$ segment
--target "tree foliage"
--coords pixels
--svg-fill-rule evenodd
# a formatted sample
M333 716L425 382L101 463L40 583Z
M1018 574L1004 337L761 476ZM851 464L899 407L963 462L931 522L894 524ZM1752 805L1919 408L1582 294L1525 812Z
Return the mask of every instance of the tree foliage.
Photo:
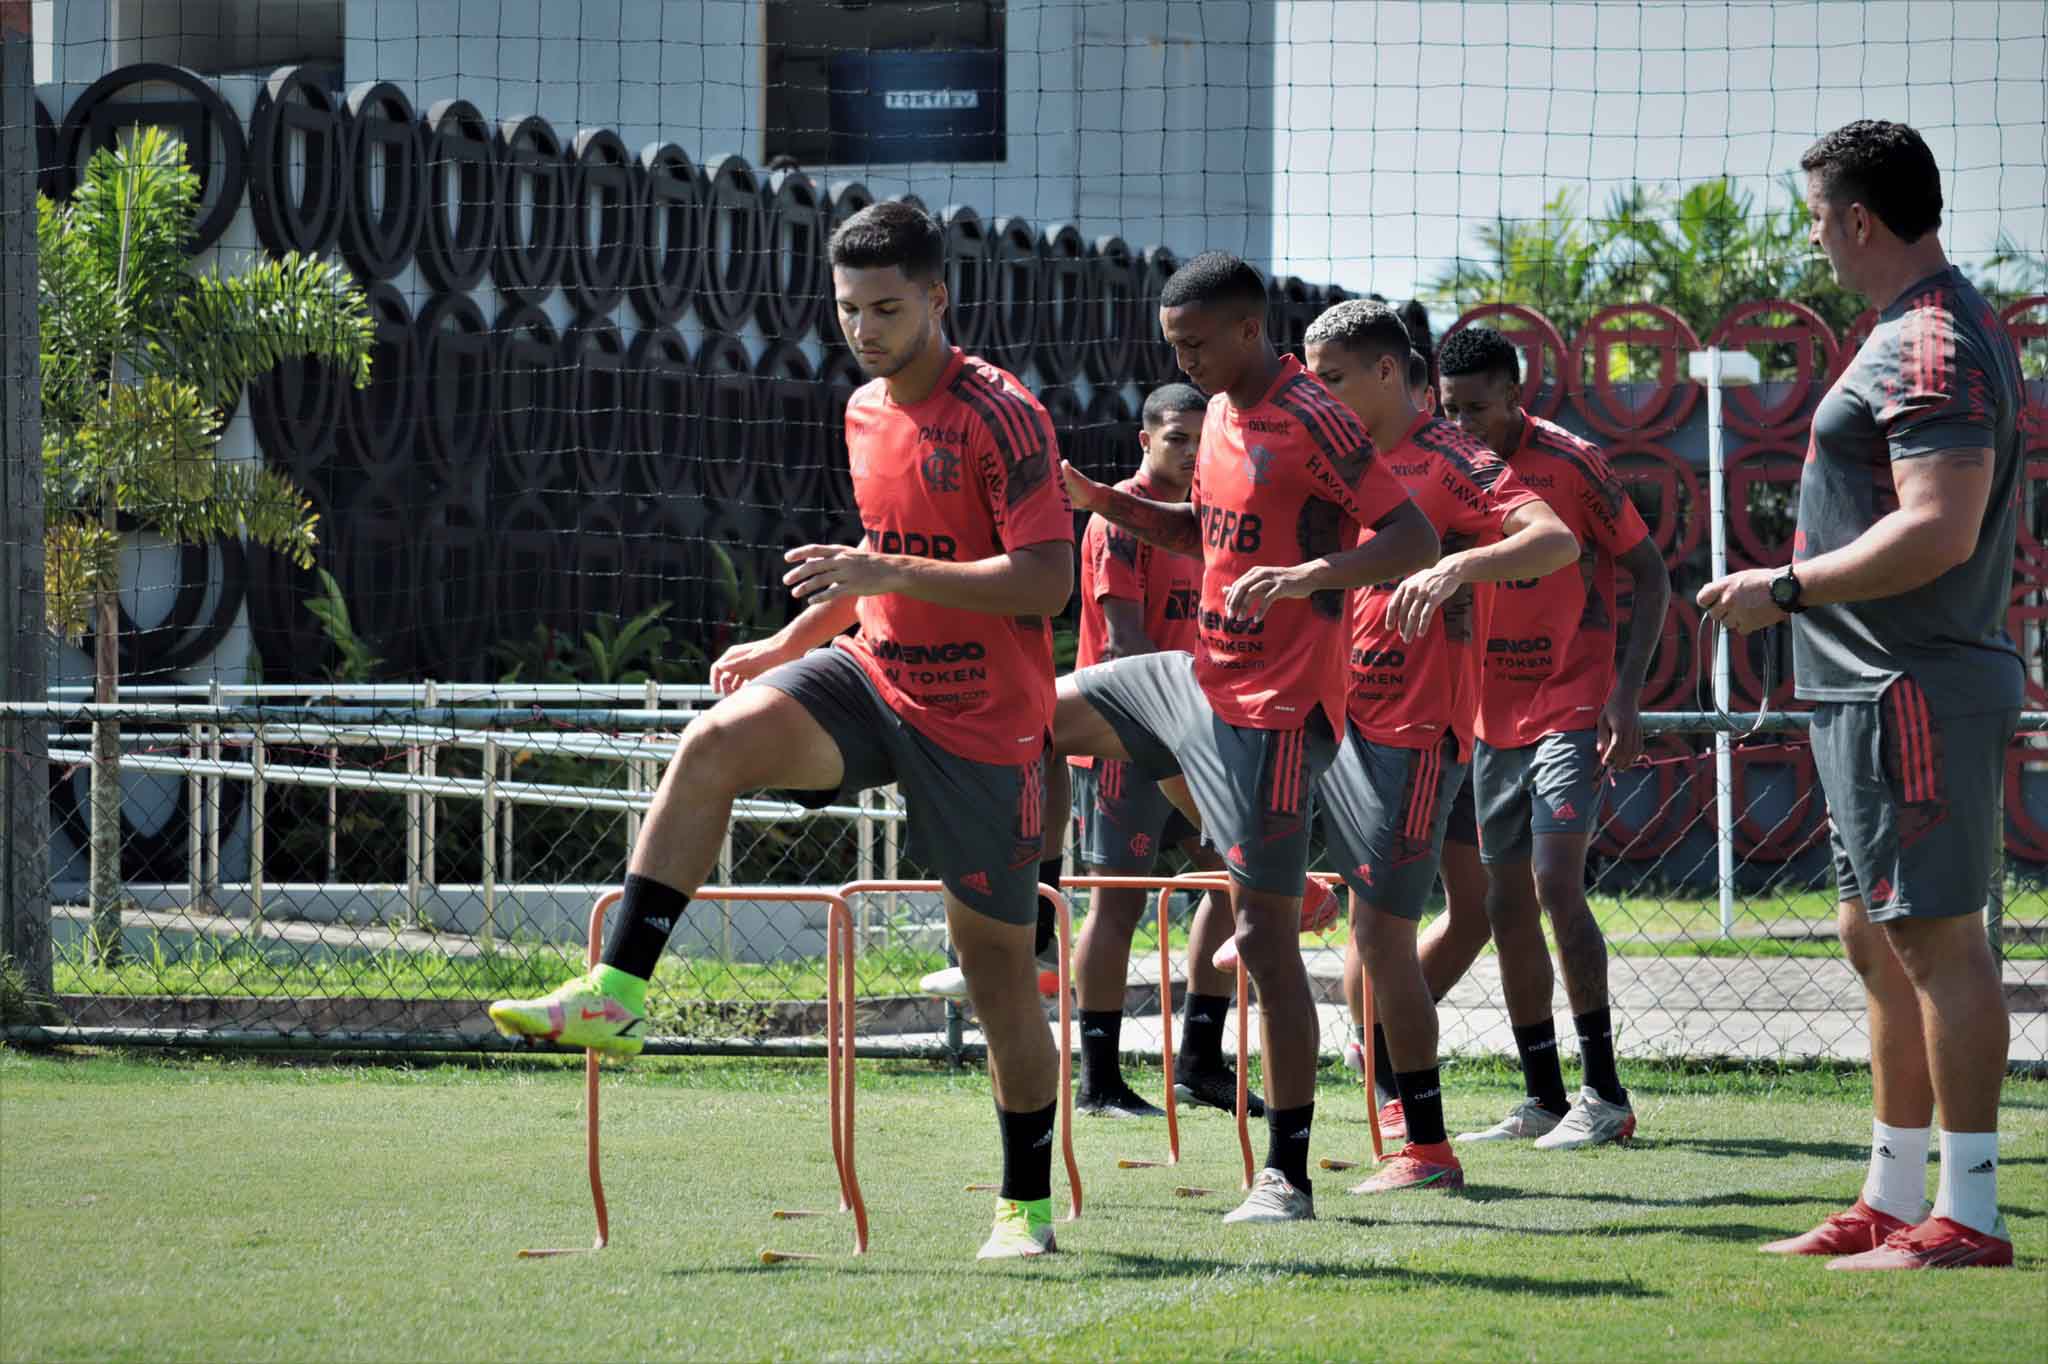
M220 458L218 439L244 385L291 356L314 356L344 369L358 387L368 383L373 325L363 294L335 263L294 254L262 261L234 274L192 271L186 252L199 204L199 185L178 141L161 128L145 126L121 146L96 152L69 202L38 199L39 289L48 619L53 630L74 638L85 629L94 595L119 590L119 529L134 523L185 544L241 535L310 567L317 528L309 504L290 480L258 463Z

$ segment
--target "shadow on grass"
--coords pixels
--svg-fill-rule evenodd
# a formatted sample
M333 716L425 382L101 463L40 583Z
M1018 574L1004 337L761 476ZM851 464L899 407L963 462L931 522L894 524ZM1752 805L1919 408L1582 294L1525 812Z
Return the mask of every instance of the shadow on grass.
M1746 1223L1691 1225L1669 1222L1618 1222L1566 1227L1511 1226L1472 1220L1432 1218L1426 1225L1431 1229L1442 1228L1493 1234L1598 1239L1671 1235L1738 1243L1764 1243L1791 1234L1783 1227L1767 1227ZM1363 1229L1379 1230L1389 1224L1363 1217L1337 1217L1323 1220L1354 1224Z
M1493 1274L1465 1271L1419 1271L1395 1265L1367 1264L1341 1259L1304 1259L1248 1262L1201 1255L1164 1255L1112 1250L1086 1250L1061 1254L1062 1267L1084 1272L1088 1282L1182 1280L1254 1275L1260 1278L1306 1277L1377 1282L1511 1295L1568 1298L1603 1296L1640 1300L1661 1299L1669 1296L1632 1278L1604 1279L1550 1278L1521 1274ZM924 1265L888 1265L844 1255L817 1262L840 1274L929 1278L934 1270ZM685 1267L666 1271L666 1277L687 1279L719 1276L750 1277L803 1271L804 1265L763 1265L757 1262L741 1265Z
M1782 1138L1759 1136L1755 1137L1712 1138L1666 1137L1637 1143L1640 1147L1650 1150L1690 1150L1710 1155L1751 1158L1776 1158L1800 1156L1863 1162L1869 1155L1869 1146L1840 1142L1791 1140Z
M1766 1208L1803 1205L1817 1202L1813 1194L1768 1194L1739 1191L1685 1198L1660 1198L1621 1192L1566 1192L1536 1188L1468 1183L1459 1195L1464 1200L1484 1204L1526 1200L1552 1200L1663 1208L1757 1207Z

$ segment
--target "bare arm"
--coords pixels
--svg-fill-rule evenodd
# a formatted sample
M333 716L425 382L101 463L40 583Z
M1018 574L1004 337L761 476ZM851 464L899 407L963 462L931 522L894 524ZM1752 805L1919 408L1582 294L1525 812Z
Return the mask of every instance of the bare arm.
M1159 651L1157 645L1150 639L1145 629L1142 606L1131 599L1111 596L1099 599L1107 633L1100 657L1101 662Z
M785 625L779 633L783 645L792 655L802 653L822 645L856 624L858 607L856 598L844 597L808 606Z
M808 606L780 630L763 639L735 645L723 652L710 669L710 683L720 695L728 694L764 672L824 644L857 622L857 598L845 597Z
M859 547L814 544L789 551L785 559L794 566L783 579L799 602L820 604L893 593L936 605L999 615L1052 615L1063 609L1072 592L1074 573L1072 544L1060 541L1045 541L972 562L956 563L899 555L876 554Z
M1096 513L1148 543L1166 551L1199 558L1202 552L1201 533L1197 512L1191 503L1163 503L1141 498L1097 482L1063 461L1061 467L1073 506L1078 511Z
M1446 555L1433 566L1402 581L1389 600L1384 619L1409 641L1425 631L1439 608L1467 584L1542 577L1571 563L1580 552L1576 537L1550 507L1539 499L1516 506L1501 523L1506 536L1497 542Z
M1651 539L1646 538L1630 550L1618 556L1618 562L1632 576L1634 597L1629 638L1617 671L1616 688L1633 698L1640 694L1654 649L1662 635L1670 598L1670 579L1660 551Z
M1892 463L1899 505L1848 544L1795 565L1803 605L1825 605L1886 598L1913 591L1967 560L1974 553L1990 491L1993 461L1989 448L1960 448ZM1743 569L1706 585L1697 596L1698 604L1722 624L1743 634L1781 623L1787 616L1770 600L1769 585L1780 569Z
M1370 528L1373 533L1354 549L1294 566L1260 566L1249 570L1225 591L1225 609L1234 616L1262 619L1273 600L1306 597L1320 591L1345 590L1403 576L1435 564L1441 549L1437 533L1419 506L1405 499Z

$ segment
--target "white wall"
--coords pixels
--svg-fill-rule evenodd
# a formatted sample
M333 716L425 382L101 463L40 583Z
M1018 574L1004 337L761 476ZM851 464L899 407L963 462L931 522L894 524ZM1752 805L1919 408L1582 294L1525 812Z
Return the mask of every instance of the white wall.
M2048 245L2047 5L2032 3L1831 3L1499 4L1279 0L1276 252L1293 272L1403 297L1473 243L1472 228L1497 214L1532 217L1557 189L1574 188L1594 207L1629 180L1690 182L1728 173L1763 193L1820 133L1862 116L1901 119L1923 132L1944 171L1946 245L1965 264L1981 263L2002 230L2038 254Z

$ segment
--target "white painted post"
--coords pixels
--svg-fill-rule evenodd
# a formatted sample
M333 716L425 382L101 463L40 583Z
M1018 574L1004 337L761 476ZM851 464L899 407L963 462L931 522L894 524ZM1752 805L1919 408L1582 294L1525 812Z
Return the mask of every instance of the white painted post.
M437 830L438 800L430 795L424 799L423 818L423 868L420 878L425 886L431 888L437 884ZM430 738L424 745L422 766L424 775L431 780L437 772L438 746ZM428 678L425 682L424 701L425 707L432 708L438 706L438 686L435 680Z
M1757 383L1761 369L1755 357L1744 350L1726 354L1717 346L1689 356L1689 376L1706 386L1710 536L1710 577L1718 579L1727 573L1727 518L1723 407L1724 386ZM1729 733L1718 729L1714 736L1717 872L1721 937L1730 939L1734 931L1734 875L1732 761ZM1718 631L1711 675L1716 711L1726 714L1731 700L1730 643L1727 631Z
M252 934L262 919L264 910L265 857L265 811L267 788L265 777L266 747L264 728L259 724L254 728L251 749L249 864L250 922Z
M214 773L206 778L206 867L203 889L208 911L213 912L218 908L222 881L221 856L222 778ZM209 756L216 765L223 760L222 725L216 720L212 727ZM209 684L209 705L219 707L222 703L221 683L216 679Z
M188 913L197 914L200 910L204 893L204 869L205 783L195 768L204 753L204 726L194 724L189 729L188 753L195 767L186 780L187 826L187 873Z
M487 737L484 742L481 765L484 787L481 808L481 873L483 912L480 936L485 945L493 942L495 927L495 903L498 853L498 745L495 737Z

